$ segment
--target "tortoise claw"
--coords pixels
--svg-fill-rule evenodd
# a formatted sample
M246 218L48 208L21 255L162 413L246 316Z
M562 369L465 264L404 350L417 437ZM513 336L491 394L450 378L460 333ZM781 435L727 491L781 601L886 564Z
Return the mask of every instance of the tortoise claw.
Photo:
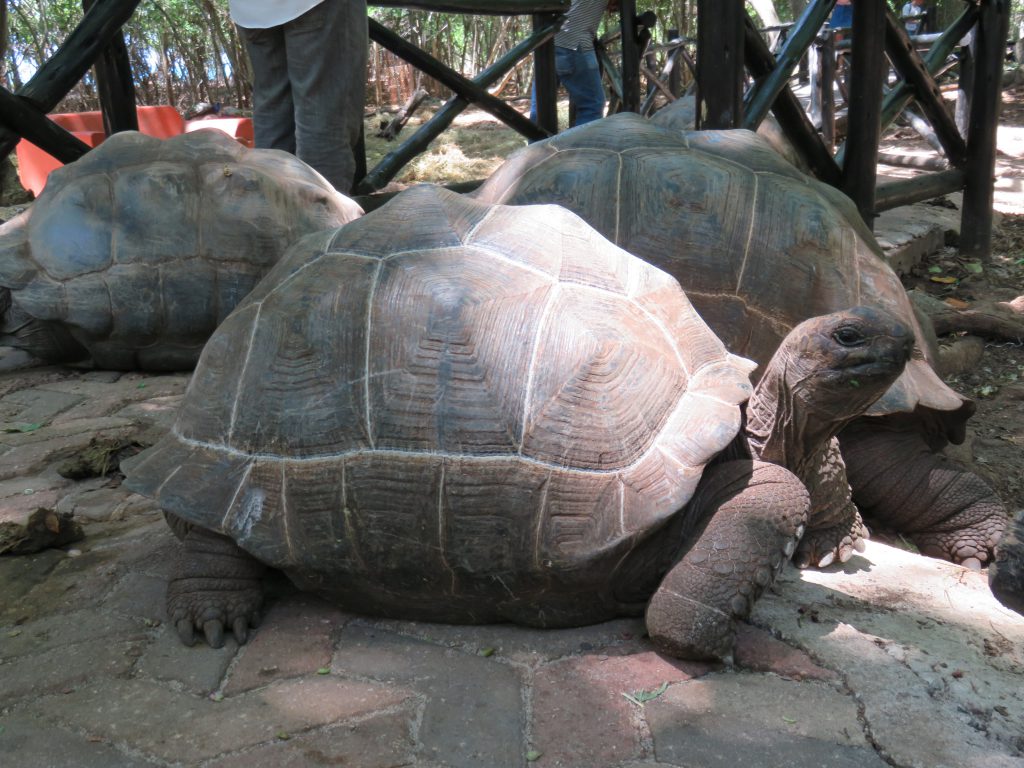
M182 619L176 622L176 629L180 639L185 646L192 647L195 643L195 635L193 622L189 619Z
M236 640L239 645L245 644L248 634L248 623L244 617L237 617L232 626L232 631Z
M212 648L218 649L224 646L224 628L223 623L219 620L207 620L203 625L203 632L208 645Z

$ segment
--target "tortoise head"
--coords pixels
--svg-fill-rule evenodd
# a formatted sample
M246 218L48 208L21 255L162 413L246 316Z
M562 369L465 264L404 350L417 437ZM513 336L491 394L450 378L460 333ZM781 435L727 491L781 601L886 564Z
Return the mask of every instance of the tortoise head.
M850 421L864 413L899 377L913 349L914 339L912 328L881 308L859 307L809 319L795 327L783 341L770 362L748 406L748 437L756 457L795 469L806 458L814 454Z

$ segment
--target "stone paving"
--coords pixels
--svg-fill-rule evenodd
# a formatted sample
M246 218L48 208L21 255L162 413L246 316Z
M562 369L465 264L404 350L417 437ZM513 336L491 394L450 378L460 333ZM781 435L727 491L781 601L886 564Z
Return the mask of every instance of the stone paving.
M989 595L983 575L872 542L864 555L826 572L787 571L740 630L735 667L675 661L653 652L640 620L626 619L576 630L544 631L505 626L462 627L382 620L347 614L272 578L265 620L246 646L184 648L166 622L163 601L176 542L152 503L121 488L118 475L70 480L57 472L101 437L121 446L150 443L169 424L188 378L35 367L0 373L0 532L0 542L16 540L13 527L41 508L54 514L41 532L82 538L30 554L0 556L0 763L4 768L148 766L355 766L359 768L605 768L754 766L833 767L1024 766L1024 618L1000 607ZM0 359L15 370L20 360L8 351Z

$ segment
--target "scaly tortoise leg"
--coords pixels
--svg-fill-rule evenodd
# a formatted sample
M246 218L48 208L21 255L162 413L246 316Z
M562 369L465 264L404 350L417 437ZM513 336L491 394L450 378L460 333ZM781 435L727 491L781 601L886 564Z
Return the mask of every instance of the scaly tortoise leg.
M856 502L869 520L877 521L879 525L907 535L925 555L948 560L976 569L986 565L1008 525L1008 514L1000 500L984 480L943 455L931 450L923 436L913 430L891 430L863 420L841 432L840 440Z
M693 512L707 520L703 528L697 531L695 540L684 545L684 555L667 573L647 606L646 622L650 638L661 651L677 657L691 659L719 659L731 662L736 620L747 618L757 598L771 583L792 554L806 523L810 500L803 484L794 474L779 466L756 461L732 461L707 468L691 504Z
M807 527L793 557L793 563L799 568L817 567L824 568L835 562L845 563L857 552L863 552L869 533L852 498L845 465L837 438L833 438L816 459L806 479L811 505Z
M223 645L225 628L232 631L238 643L243 644L247 639L249 628L257 626L263 598L260 576L265 567L241 549L229 538L189 524L170 514L166 514L167 522L182 541L175 572L168 587L167 612L183 643L191 647L195 642L197 630L201 630L208 644L215 649Z

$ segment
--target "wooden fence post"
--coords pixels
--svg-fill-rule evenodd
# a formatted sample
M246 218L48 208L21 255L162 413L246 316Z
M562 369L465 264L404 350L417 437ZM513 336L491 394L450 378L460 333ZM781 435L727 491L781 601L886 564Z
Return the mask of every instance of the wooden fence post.
M742 118L744 62L744 28L745 8L743 0L698 0L698 40L696 128L701 129L722 129L739 127Z
M553 40L549 40L534 50L534 84L536 108L536 122L541 129L552 135L558 133L557 100L557 90L558 84L555 66L555 54ZM558 18L558 14L533 14L533 29L534 33L550 25Z
M135 92L130 60L123 33L119 31L112 36L110 43L96 61L94 67L105 132L108 136L126 130L138 130L138 123ZM96 0L83 0L82 5L86 13Z
M1010 12L1010 0L982 0L981 11L975 31L973 44L975 67L968 124L966 174L961 221L960 252L966 255L986 260L991 254L992 213L997 126L1001 103L1001 85Z
M848 135L846 156L842 171L842 190L853 200L867 225L873 227L878 150L881 120L882 88L886 70L883 41L885 36L886 0L856 0L853 6L851 69L848 108Z

